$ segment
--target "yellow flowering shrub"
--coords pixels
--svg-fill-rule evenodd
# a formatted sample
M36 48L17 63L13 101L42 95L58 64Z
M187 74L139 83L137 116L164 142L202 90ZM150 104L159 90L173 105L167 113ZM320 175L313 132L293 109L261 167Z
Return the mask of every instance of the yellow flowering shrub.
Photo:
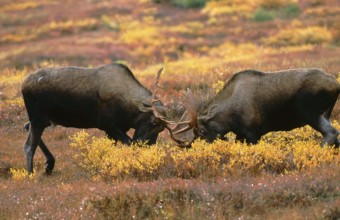
M323 148L320 147L321 137L311 128L307 126L288 132L273 132L264 136L258 144L252 145L232 140L228 141L217 140L213 143L209 144L202 140L196 140L189 149L182 149L171 144L158 144L150 146L140 143L128 146L110 140L106 138L91 137L84 131L78 133L71 137L72 142L72 146L79 149L78 159L79 165L91 172L94 178L99 179L131 178L144 179L153 179L169 177L194 178L200 177L205 178L209 178L232 175L242 175L246 174L255 175L259 175L263 173L272 173L277 174L289 172L307 171L322 166L327 165L337 167L340 165L338 150L327 146ZM335 126L339 127L338 123L334 122Z
M132 26L135 28L130 28L125 31L122 36L122 40L124 43L131 44L139 43L144 44L152 44L156 43L158 47L159 45L159 41L155 40L160 35L159 30L156 26L151 26L142 28L138 28L137 22L135 23L137 24Z
M201 176L203 172L207 177L219 176L220 168L223 152L226 152L226 145L221 141L216 141L214 145L211 145L211 147L206 147L209 145L204 141L199 140L192 143L192 148L188 149L181 149L177 148L177 150L170 152L173 164L169 165L175 169L176 176L187 178Z
M18 95L21 94L17 92L21 89L20 88L21 84L28 73L28 70L25 68L21 70L19 70L11 68L7 68L5 69L0 71L0 89L1 87L0 96L0 108L3 109L15 106L21 107L25 105L24 104L22 97Z
M329 43L332 39L332 35L330 31L325 27L313 26L309 26L311 27L292 27L279 31L277 34L264 39L263 40L264 44L283 46L295 45L308 44L316 44Z
M330 164L336 162L337 158L338 157L334 155L334 152L328 150L328 148L321 148L317 145L313 144L309 142L299 141L298 141L292 145L292 149L294 156L294 165L295 163L297 169L299 170L313 168L321 165L325 165Z
M285 169L289 167L286 160L288 152L286 149L279 146L275 147L268 143L264 141L260 141L257 145L248 146L244 143L231 143L229 147L228 153L230 154L230 158L228 163L222 165L225 173L235 174L244 172L252 174L257 174L263 171L267 171L275 173L282 173Z
M82 158L80 165L90 171L95 178L118 177L125 175L132 175L135 173L139 173L143 175L150 175L158 169L164 162L165 154L157 146L153 146L146 148L140 147L136 145L126 146L106 138L98 138L94 137L90 138L88 133L81 131L70 138L74 141L70 145L77 148L81 151L79 154L75 156L77 159ZM144 146L143 142L137 145Z
M87 29L91 29L97 25L98 24L98 20L94 18L86 18L84 19L74 20L58 21L60 22L53 21L48 24L47 24L41 28L41 32L47 32L52 30L65 31L72 30L70 29L76 28Z
M231 42L226 42L216 47L211 49L209 53L210 56L217 57L225 58L234 62L255 59L261 52L260 48L256 45L252 43L248 43L234 44Z
M13 106L22 107L24 106L24 102L22 98L20 97L18 98L11 99L5 100L0 100L0 107L4 108L6 107Z
M15 180L22 180L27 178L32 179L36 176L36 172L32 173L33 174L28 175L27 170L23 168L22 169L10 168L10 172L12 176L12 179Z
M5 34L0 37L0 43L19 42L23 42L35 39L52 31L57 31L66 33L75 31L84 30L88 30L96 28L96 27L99 23L98 19L92 18L86 18L84 19L75 20L57 21L53 21L36 28L32 29L33 28L29 29L21 30L20 32L12 33Z
M284 7L289 5L291 4L295 4L299 2L296 0L258 0L258 4L262 7L271 9L274 8Z
M240 16L248 15L251 13L254 8L255 4L254 5L251 1L233 0L231 1L208 1L206 5L202 12L207 14L211 17L227 16L232 15L242 15Z
M238 20L238 17L245 17L250 18L252 14L255 10L260 8L273 9L283 8L293 4L297 4L299 2L296 0L221 0L219 1L208 1L206 5L202 10L202 12L209 15L211 21L215 23L220 19L224 17L227 17L233 20Z
M212 86L214 91L216 94L222 90L224 85L224 82L220 80L217 81L217 82L212 85L214 86Z
M49 4L48 1L44 2L31 1L27 1L25 2L17 2L5 5L1 7L0 6L0 11L19 11L34 8L36 8L40 6L45 4Z
M230 67L233 62L248 63L256 68L264 70L270 70L277 69L277 66L265 67L263 64L266 57L274 55L281 55L282 53L293 52L301 52L312 51L314 47L313 45L295 45L283 47L269 47L261 46L251 43L243 43L237 44L227 41L217 46L209 49L207 56L200 56L184 53L182 54L181 59L174 61L165 59L163 64L165 68L162 75L163 80L168 77L169 81L178 76L185 82L189 82L193 84L202 82L207 83L207 81L216 82L218 79L217 74L211 74L216 72L221 76L234 73L245 69L247 67L236 69ZM148 76L154 77L154 73L159 68L158 65L150 65L147 67L136 71L136 75L143 77ZM154 47L148 47L146 48L142 48L141 51L151 49ZM204 76L209 75L209 78Z
M0 85L9 85L18 84L22 83L25 77L28 73L28 70L25 68L21 70L15 69L15 70L8 68L0 71Z

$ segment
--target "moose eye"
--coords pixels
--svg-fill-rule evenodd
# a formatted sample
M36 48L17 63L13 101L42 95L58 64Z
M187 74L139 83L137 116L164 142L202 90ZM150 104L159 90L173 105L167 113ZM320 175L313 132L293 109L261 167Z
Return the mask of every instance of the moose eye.
M206 130L205 129L201 129L200 132L201 135L205 135L206 134Z
M151 125L153 126L157 125L157 124L156 120L153 120L153 118L150 122Z

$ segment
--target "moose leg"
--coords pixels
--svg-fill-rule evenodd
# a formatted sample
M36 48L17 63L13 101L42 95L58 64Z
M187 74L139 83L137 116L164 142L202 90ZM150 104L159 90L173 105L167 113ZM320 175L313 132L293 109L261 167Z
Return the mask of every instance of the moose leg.
M251 133L243 134L239 133L237 134L236 135L236 141L245 142L248 144L257 144L258 140L259 142L260 137L258 137L258 135Z
M339 133L330 123L325 117L324 115L321 115L316 122L311 124L311 125L313 128L321 133L323 137L323 142L322 140L321 147L322 147L327 144L327 145L331 146L334 145L337 147L339 147L339 142L337 138L339 134Z
M247 144L257 144L259 140L259 138L251 137L249 138L247 138L245 139Z
M338 138L334 141L334 144L335 148L339 148L340 144L340 142Z
M246 138L245 137L245 136L240 134L236 134L236 141L243 142L244 142Z
M29 134L24 146L24 150L26 155L27 164L27 168L28 174L32 174L33 172L33 160L36 149L39 143L40 143L41 137L42 134L44 129L39 127L33 126L32 123L29 130Z
M122 132L122 131L115 127L111 127L110 129L106 130L105 131L107 135L109 138L117 141L121 141L124 144L129 144L127 145L131 144L132 140L128 135Z
M45 171L47 175L51 174L55 164L55 159L51 152L50 152L45 144L42 139L41 139L39 143L39 146L44 154L46 158L46 166Z
M336 96L329 106L324 113L324 117L325 116L327 120L329 120L332 112L334 108L337 101L337 96Z
M335 99L332 105L326 110L324 114L325 118L330 122L328 123L332 123L330 121L330 117L334 107L337 100L338 99ZM335 147L339 147L340 146L340 142L338 138L334 141L334 143Z
M261 136L260 136L256 134L250 133L252 134L248 134L245 136L245 140L247 144L257 144L260 139Z
M55 159L51 152L50 152L45 144L41 138L39 144L38 144L45 156L47 160L46 161L46 174L51 174L52 171L54 167L55 163ZM26 124L25 122L24 129L27 131L31 130L30 129L30 122L27 122ZM29 133L29 138L31 133ZM25 145L25 150L26 148L26 143Z

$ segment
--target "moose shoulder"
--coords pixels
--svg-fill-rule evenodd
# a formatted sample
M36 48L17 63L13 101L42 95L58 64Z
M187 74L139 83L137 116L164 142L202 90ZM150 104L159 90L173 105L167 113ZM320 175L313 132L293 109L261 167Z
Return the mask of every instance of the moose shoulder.
M127 66L119 64L111 64L93 68L63 67L41 69L27 77L22 85L22 93L29 119L29 123L24 127L29 128L29 134L24 147L27 159L27 168L29 173L33 172L33 156L38 144L47 158L47 163L46 172L50 173L54 166L54 158L47 148L41 138L44 129L52 124L61 125L66 127L85 128L97 128L105 131L108 136L113 139L127 144L133 141L139 140L146 141L150 144L155 143L158 135L166 126L166 122L154 114L155 110L159 112L164 112L162 103L154 98L151 92L144 87L134 76ZM126 133L130 128L135 128L134 138L130 138Z
M255 143L259 140L261 136L271 131L281 131L290 130L305 125L309 125L321 133L323 137L322 146L326 144L339 146L337 137L339 133L331 124L329 120L331 113L336 102L340 91L340 86L335 77L318 69L293 69L276 72L266 73L254 70L248 70L237 73L225 84L223 89L206 103L203 108L194 113L195 117L192 117L188 127L194 127L195 137L200 137L210 142L219 137L223 138L226 133L230 131L235 133L237 140L244 140L248 143Z

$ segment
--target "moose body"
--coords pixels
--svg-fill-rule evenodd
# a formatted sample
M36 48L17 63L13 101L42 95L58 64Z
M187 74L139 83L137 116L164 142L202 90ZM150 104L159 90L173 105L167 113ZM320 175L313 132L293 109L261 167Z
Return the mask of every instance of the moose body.
M236 139L242 141L249 143L257 143L261 136L272 131L285 131L306 125L309 125L322 134L323 136L322 146L326 144L339 146L337 137L339 133L330 123L329 119L334 106L337 100L340 90L340 86L335 77L318 69L293 69L270 73L266 73L254 70L248 70L237 73L226 83L221 91L215 96L210 99L201 109L197 109L196 116L190 123L196 138L200 137L210 142L218 138L224 138L226 133L231 132L236 133Z
M161 111L162 105L160 101L152 102L152 93L139 83L132 73L126 66L119 64L111 64L93 68L63 67L41 69L27 77L22 85L22 92L30 123L25 126L29 129L29 134L24 146L25 153L27 158L27 168L29 173L33 173L33 157L38 144L47 158L46 172L50 173L54 167L55 159L46 146L41 138L41 136L45 128L51 125L61 125L66 127L85 128L97 128L106 132L109 138L128 144L133 141L139 140L146 141L150 144L155 143L158 135L165 127L164 121L154 115L152 108L153 105ZM131 128L135 128L135 132L132 139L125 133Z

